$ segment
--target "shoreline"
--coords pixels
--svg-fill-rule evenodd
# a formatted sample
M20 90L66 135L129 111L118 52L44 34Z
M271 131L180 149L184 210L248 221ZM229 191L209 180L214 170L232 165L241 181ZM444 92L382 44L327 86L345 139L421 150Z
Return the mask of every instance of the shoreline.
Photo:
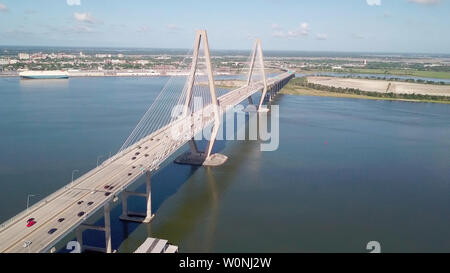
M429 84L400 82L385 80L360 79L348 78L344 78L320 76L306 77L306 83L300 85L314 89L333 92L346 93L354 93L358 94L362 92L370 93L373 92L386 95L390 93L402 96L414 95L429 96L436 96L437 98L404 97L407 99L441 99L438 97L450 97L450 85ZM371 94L362 94L371 96Z
M125 77L145 78L165 77L186 77L186 75L78 75L76 76L70 75L68 76L70 77L65 79L76 78L95 78L112 77L127 78ZM21 76L17 75L0 75L0 78L16 78L23 79ZM224 75L227 76L234 76L232 75ZM27 80L34 80L32 79L24 79ZM218 75L221 76L223 75ZM34 79L37 80L39 79Z
M385 75L398 76L411 77L426 78L433 79L450 80L450 72L425 71L411 71L405 72L400 70L386 69L388 70L374 69L349 69L347 70L345 69L340 71L332 70L312 70L308 71L300 70L296 70L296 73L309 75L313 75L317 73L325 73L348 74L364 74Z
M377 97L365 95L351 94L334 92L318 90L305 87L292 87L288 85L279 93L285 95L304 96L327 97L344 98L363 99L374 100L397 101L407 102L424 103L433 103L446 104L450 104L450 101L430 100L409 99Z

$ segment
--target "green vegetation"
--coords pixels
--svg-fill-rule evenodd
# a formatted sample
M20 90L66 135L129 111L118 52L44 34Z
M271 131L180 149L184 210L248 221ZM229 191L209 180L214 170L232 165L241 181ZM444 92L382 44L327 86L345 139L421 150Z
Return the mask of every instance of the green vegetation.
M282 89L282 94L302 95L321 96L346 97L353 98L375 99L392 100L417 101L421 102L450 103L450 97L415 94L406 94L384 93L364 91L358 89L348 88L340 88L309 83L306 77L292 79L286 87Z
M409 76L429 78L446 79L450 79L450 71L429 71L398 69L381 69L359 68L353 68L351 69L344 69L339 71L339 73L351 73L374 74L386 74L404 76ZM326 72L337 72L330 70Z
M437 59L433 60L425 59L419 62L418 60L405 57L406 58L394 58L390 60L386 60L382 61L378 60L368 59L368 63L363 65L362 62L364 58L361 56L360 61L354 59L342 60L327 59L311 60L307 60L307 65L302 67L302 72L325 72L348 73L386 74L395 75L420 77L429 78L450 79L450 65L443 64ZM341 69L332 69L337 66L341 67Z

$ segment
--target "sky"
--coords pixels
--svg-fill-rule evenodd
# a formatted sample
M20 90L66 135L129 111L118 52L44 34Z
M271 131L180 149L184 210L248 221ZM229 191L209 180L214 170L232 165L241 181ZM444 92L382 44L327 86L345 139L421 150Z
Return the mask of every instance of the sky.
M261 39L265 50L332 51L356 52L443 53L450 53L450 0L273 0L173 0L169 1L119 0L0 0L0 45L49 46L104 47L173 48L191 48L196 29L207 29L210 45L214 49L250 49L256 36Z

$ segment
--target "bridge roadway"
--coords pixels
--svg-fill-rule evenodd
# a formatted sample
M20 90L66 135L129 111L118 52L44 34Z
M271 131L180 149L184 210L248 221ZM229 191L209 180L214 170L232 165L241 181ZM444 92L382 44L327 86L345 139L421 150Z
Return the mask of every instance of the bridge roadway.
M96 168L90 171L71 183L48 196L38 203L9 220L0 226L0 253L7 252L17 253L24 252L48 252L56 243L82 223L90 216L103 207L106 203L111 201L146 172L154 170L170 156L190 139L214 121L213 106L212 104L199 111L174 121L109 159ZM263 88L262 82L233 90L218 98L220 116L224 113L228 107L233 107ZM274 78L268 79L267 83L269 87L289 78L293 74L286 72ZM176 139L172 137L174 127L183 137ZM37 223L31 227L26 227L29 218L34 218ZM50 229L57 229L54 233L49 234ZM84 212L83 216L79 216L80 212ZM104 188L109 185L109 189ZM27 247L26 242L30 243Z

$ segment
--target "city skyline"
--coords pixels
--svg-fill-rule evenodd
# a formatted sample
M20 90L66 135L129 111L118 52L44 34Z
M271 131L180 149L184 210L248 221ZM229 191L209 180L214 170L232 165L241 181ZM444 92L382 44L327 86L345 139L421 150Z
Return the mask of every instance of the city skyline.
M121 1L108 1L107 8L104 1L75 0L43 1L16 1L0 0L0 45L87 47L171 48L191 48L194 30L207 28L210 39L211 47L215 49L234 49L239 50L251 48L254 38L261 37L265 50L320 51L386 52L413 53L450 53L450 37L443 35L450 20L447 15L450 10L448 0L397 0L393 1L379 0L354 0L341 2L325 0L320 2L292 1L247 1L243 3L233 1L208 3L207 1L179 2L175 5L137 1L131 6Z

